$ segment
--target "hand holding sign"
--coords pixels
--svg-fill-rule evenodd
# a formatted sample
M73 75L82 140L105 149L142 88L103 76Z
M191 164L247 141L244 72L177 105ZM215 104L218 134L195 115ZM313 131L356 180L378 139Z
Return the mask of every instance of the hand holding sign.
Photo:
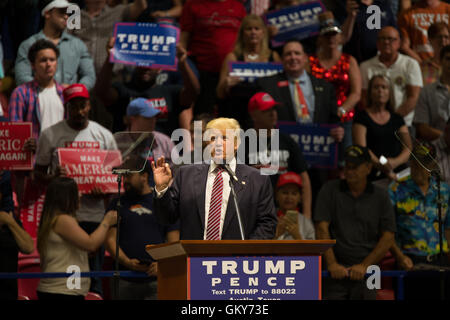
M178 63L181 64L185 63L188 55L187 54L187 50L181 46L182 45L178 43L176 46L176 51L177 49L176 56L177 54Z
M114 36L116 40L114 44L114 49L110 57L110 61L114 63L120 63L144 67L157 68L168 70L177 70L176 62L177 50L176 46L179 38L179 29L171 25L148 23L116 23L115 26Z
M26 140L24 144L23 149L26 152L32 152L34 154L36 152L37 146L36 139L34 138L30 138Z

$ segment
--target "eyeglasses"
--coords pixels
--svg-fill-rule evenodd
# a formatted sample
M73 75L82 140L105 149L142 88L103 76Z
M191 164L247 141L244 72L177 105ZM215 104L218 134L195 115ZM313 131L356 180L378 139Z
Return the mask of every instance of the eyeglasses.
M398 38L390 37L378 37L378 40L381 41L387 41L391 43L398 40Z

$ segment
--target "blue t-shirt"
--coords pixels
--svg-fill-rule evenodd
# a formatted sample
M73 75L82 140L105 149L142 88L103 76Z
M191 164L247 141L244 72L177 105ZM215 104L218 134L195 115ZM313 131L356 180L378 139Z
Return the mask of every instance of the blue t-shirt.
M151 193L141 196L131 197L126 194L121 197L121 206L122 204L120 231L119 246L130 259L137 259L145 263L151 263L153 260L149 254L145 251L145 246L151 244L160 244L166 242L166 234L170 231L179 230L179 224L164 226L158 223L157 219L153 211L153 195ZM117 198L110 202L110 204L107 210L116 210Z

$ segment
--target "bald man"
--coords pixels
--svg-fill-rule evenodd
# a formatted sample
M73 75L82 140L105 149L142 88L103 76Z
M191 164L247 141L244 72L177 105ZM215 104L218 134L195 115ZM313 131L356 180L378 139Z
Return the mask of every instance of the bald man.
M395 28L389 26L381 29L377 36L377 47L379 54L372 58L363 62L360 67L362 78L362 100L363 106L367 106L367 90L369 81L371 77L377 74L382 74L388 77L395 96L391 100L391 105L395 111L397 113L404 117L405 122L411 133L412 127L412 122L414 115L414 109L418 99L421 88L423 84L420 66L417 61L408 56L404 55L399 52L401 41L399 33Z

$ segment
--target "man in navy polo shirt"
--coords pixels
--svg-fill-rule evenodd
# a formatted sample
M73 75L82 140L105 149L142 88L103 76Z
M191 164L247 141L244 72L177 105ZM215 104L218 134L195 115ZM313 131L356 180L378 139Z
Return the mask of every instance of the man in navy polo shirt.
M153 211L153 200L152 189L149 184L149 177L151 173L150 163L147 162L141 172L131 173L127 174L124 178L124 182L125 194L120 198L122 208L120 212L121 218L120 226L119 253L119 258L120 270L129 270L145 272L151 277L147 278L121 278L119 281L119 293L118 298L121 300L153 300L157 298L157 264L145 250L145 245L177 241L179 240L179 228L178 224L167 226L163 226L158 223ZM117 228L112 227L109 231L104 245L114 259L116 256L116 236ZM136 158L132 158L125 163L125 168L138 168L142 166L142 161ZM112 208L116 208L118 199L114 199L110 204L106 212Z

